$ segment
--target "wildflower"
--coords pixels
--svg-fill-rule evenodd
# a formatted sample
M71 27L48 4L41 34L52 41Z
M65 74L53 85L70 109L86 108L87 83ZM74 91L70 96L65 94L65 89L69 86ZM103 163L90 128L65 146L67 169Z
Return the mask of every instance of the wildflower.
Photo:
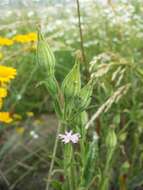
M3 101L0 97L0 108L1 110L3 103Z
M4 53L0 52L0 60L3 59L3 54Z
M33 42L37 41L37 33L33 32L26 34L19 34L13 37L13 41L20 43L26 43Z
M32 130L31 132L30 130L30 134L34 139L38 139L39 137L39 136L36 132Z
M7 95L7 90L4 88L0 87L0 99L6 97Z
M9 112L0 112L0 122L9 123L11 123L13 119L11 117Z
M33 32L32 32L27 35L30 41L33 42L37 41L37 33Z
M13 40L6 38L0 37L0 46L8 46L13 45Z
M0 82L9 82L10 80L15 78L16 74L16 69L14 69L14 68L1 65L0 66Z
M74 143L74 144L78 142L80 137L80 134L78 133L74 133L74 135L72 131L68 132L66 130L65 134L59 134L59 137L62 141L63 142L66 144L70 142Z
M7 96L7 90L4 88L0 87L0 110L2 108L3 102L3 98Z
M26 115L29 117L33 117L34 115L34 113L32 112L26 112Z
M28 40L26 35L22 35L21 34L17 35L14 37L13 38L14 41L20 43L26 43Z

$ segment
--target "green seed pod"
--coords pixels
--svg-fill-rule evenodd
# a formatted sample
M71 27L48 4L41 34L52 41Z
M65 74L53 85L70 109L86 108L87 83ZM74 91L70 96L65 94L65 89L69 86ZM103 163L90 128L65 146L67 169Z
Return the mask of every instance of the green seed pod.
M81 118L80 122L81 120L81 125L84 126L88 121L88 115L86 111L82 111L84 112L81 112L80 116Z
M80 114L76 114L78 115L75 117L75 120L78 126L85 126L88 121L88 115L86 111L81 112Z
M83 176L84 178L82 186L87 187L93 178L94 175L95 177L97 166L96 168L97 161L98 163L99 154L98 139L98 137L96 133L93 133L93 139L89 146L88 150L85 156L86 156L86 161L85 159L84 167Z
M58 85L57 81L54 76L50 76L52 77L47 77L49 78L45 81L45 85L49 93L52 97L53 99L55 97L56 98L57 93L58 95Z
M106 146L109 148L115 148L117 144L117 137L113 128L109 128L108 133L106 137Z
M93 87L91 81L89 81L80 91L79 96L80 100L80 104L79 105L80 109L86 109L90 103L91 99L92 91L93 91Z
M37 59L38 63L44 72L46 72L46 73L48 76L53 75L54 75L55 59L54 55L49 46L40 32L38 34L37 54Z
M81 87L80 71L80 67L79 62L76 62L72 69L67 75L64 80L62 84L62 90L65 98L68 98L66 99L71 98L77 96L79 94Z

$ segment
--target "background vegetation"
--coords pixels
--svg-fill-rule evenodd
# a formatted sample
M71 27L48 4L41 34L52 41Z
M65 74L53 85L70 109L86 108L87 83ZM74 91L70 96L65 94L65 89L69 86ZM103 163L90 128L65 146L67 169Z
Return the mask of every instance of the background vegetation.
M121 1L114 3L110 0L106 5L92 1L81 2L80 7L81 21L83 36L83 42L85 54L85 61L81 55L81 40L79 30L77 11L77 6L75 2L67 2L61 1L61 3L47 1L39 2L32 2L27 6L27 2L9 1L14 6L10 7L3 1L5 5L1 5L0 30L0 65L11 66L17 70L17 75L8 88L8 95L3 106L3 110L9 110L13 118L12 124L0 124L0 160L1 158L0 170L1 180L13 189L20 188L24 186L24 190L41 189L45 188L46 181L50 163L55 132L57 127L57 119L54 114L53 101L46 88L41 83L43 76L38 67L36 61L37 30L40 25L43 33L56 58L56 62L55 75L59 84L61 84L67 74L71 69L75 62L75 57L80 56L81 63L80 66L81 70L82 86L84 86L89 78L93 80L93 90L91 103L86 110L88 114L87 122L84 126L89 127L87 138L87 147L91 146L94 132L96 132L99 138L98 145L98 157L95 163L93 176L98 176L104 171L103 175L110 173L110 184L108 189L130 190L143 189L143 142L142 138L143 132L143 105L142 101L143 91L142 87L143 79L143 4L141 0L131 0L127 2ZM110 128L114 128L116 134L117 142L116 148L112 156L112 160L105 170L105 165L108 155L106 137ZM62 183L63 177L61 173L53 177ZM89 189L100 189L95 180ZM61 147L59 147L57 155L61 155ZM54 189L60 189L56 182ZM58 168L59 163L57 159L55 168ZM89 165L94 162L91 160L87 160ZM93 166L85 166L89 168Z

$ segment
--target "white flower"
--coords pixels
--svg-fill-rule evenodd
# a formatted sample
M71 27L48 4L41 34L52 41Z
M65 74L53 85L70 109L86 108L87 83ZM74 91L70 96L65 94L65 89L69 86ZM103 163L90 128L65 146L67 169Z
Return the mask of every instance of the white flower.
M32 130L31 132L30 130L30 134L34 139L38 139L39 137L39 136L36 132Z
M80 137L80 134L78 133L74 133L74 135L72 131L67 132L66 130L65 134L59 134L59 137L62 141L63 142L66 144L70 142L74 143L74 144L78 142Z

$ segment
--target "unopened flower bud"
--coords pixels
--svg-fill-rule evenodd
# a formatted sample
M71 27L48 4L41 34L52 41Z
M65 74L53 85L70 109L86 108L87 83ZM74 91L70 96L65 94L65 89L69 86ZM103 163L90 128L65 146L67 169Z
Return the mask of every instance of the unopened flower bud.
M43 70L45 71L48 76L50 75L54 75L55 59L54 55L49 46L40 32L38 34L37 54L37 59L38 63L42 69Z
M78 62L76 62L72 69L67 75L64 80L62 84L62 90L65 97L65 98L69 98L77 96L79 94L81 87L80 72L80 67Z
M48 91L52 97L52 98L56 97L56 96L58 93L58 84L56 78L53 76L52 76L48 77L49 78L45 81L45 85Z
M93 87L90 81L80 90L79 97L80 98L79 107L82 109L86 109L90 103L91 99L92 91L93 91Z
M79 125L83 126L87 124L86 123L88 122L88 115L86 111L82 111L79 115L78 113L76 118L75 116L75 119L78 125L81 126Z
M106 139L106 146L109 148L115 148L117 144L117 137L113 128L110 128L108 131L108 133Z

